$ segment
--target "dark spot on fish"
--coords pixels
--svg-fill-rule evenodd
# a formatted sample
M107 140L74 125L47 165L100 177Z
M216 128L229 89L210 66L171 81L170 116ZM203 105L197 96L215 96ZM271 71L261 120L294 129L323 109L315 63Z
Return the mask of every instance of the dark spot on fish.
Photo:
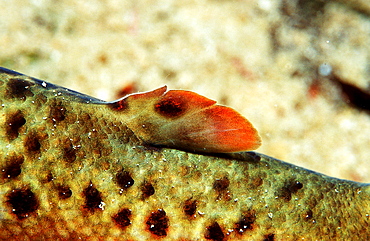
M252 180L252 184L254 187L258 187L262 185L263 183L263 179L261 177L257 177Z
M155 105L155 111L162 115L163 116L171 118L176 118L181 116L185 111L185 103L179 99L167 99L161 101Z
M117 225L122 229L123 229L128 226L131 225L131 219L130 221L131 215L131 210L127 208L123 209L115 215L112 218Z
M248 212L243 214L243 215L240 219L236 224L234 229L237 233L242 234L246 231L249 230L253 230L255 221L256 221L256 216L255 211L250 211Z
M84 188L83 194L85 198L85 203L84 208L91 212L93 212L98 209L101 209L100 206L102 202L102 200L100 192L94 187L92 183L90 183L88 187L85 190Z
M8 94L10 98L18 98L24 100L25 100L27 96L30 97L34 96L30 89L30 87L34 84L30 82L25 80L19 79L9 79L8 86L7 85L8 89L7 94Z
M64 148L63 151L65 160L70 163L74 162L76 158L76 151L73 147L72 145L69 146Z
M289 190L293 193L297 192L299 189L303 188L303 184L298 181L297 181L289 187Z
M209 240L220 241L224 240L225 235L223 233L221 228L217 222L214 222L212 225L208 226L205 234L205 238Z
M309 220L313 218L313 211L311 210L307 210L304 214L304 216L305 220Z
M152 184L148 182L144 182L141 188L143 198L146 199L151 196L155 193L155 190Z
M216 191L221 192L226 190L229 186L230 182L228 178L226 177L224 177L220 179L216 179L213 184L213 187Z
M227 177L223 177L220 179L216 179L213 184L213 189L217 192L218 196L217 196L216 200L222 200L230 201L232 197L232 196L229 190L227 190L230 184L230 182L228 178Z
M19 133L19 129L26 123L26 121L22 112L21 111L17 111L17 112L7 115L6 122L6 136L7 136L9 140L13 140L18 137Z
M73 145L69 139L66 139L63 143L62 149L63 157L66 162L71 163L75 161L76 157L76 150Z
M21 171L21 165L22 165L24 161L24 157L21 155L13 155L6 161L7 165L1 169L3 178L6 179L12 179L20 175Z
M277 195L275 196L281 197L286 201L290 201L291 199L292 194L296 193L296 192L302 188L303 188L303 184L298 181L294 181L290 180L291 181L286 182L284 186L281 189L281 190L274 194Z
M96 156L98 158L107 156L112 152L112 148L108 143L108 142L103 140L100 138L95 138L91 145L86 148L88 148L90 149L92 154Z
M50 106L50 111L49 116L50 118L53 122L55 124L58 122L65 120L66 116L66 110L64 106L62 104L58 103L55 103Z
M40 152L41 145L40 142L40 136L37 134L33 132L30 132L26 137L24 142L24 146L27 151L32 153L39 152Z
M54 180L54 178L51 172L49 172L46 177L46 182L50 182Z
M191 198L187 200L186 200L184 204L183 209L185 214L190 217L194 217L195 213L196 213L197 205L197 200L192 200Z
M24 189L15 189L10 192L7 196L7 203L11 206L12 212L16 215L18 219L22 220L28 217L34 212L38 209L39 205L38 200L37 200L35 195L34 194L31 190L27 188L22 188Z
M59 198L63 200L66 199L70 198L72 196L72 192L70 188L67 186L58 186L57 189Z
M127 99L123 99L116 101L108 104L108 106L114 110L118 111L122 111L127 109L128 108Z
M264 236L264 240L262 241L274 241L275 239L275 234L271 234L273 233L269 234L268 234Z
M147 227L150 232L155 235L160 237L167 236L167 232L169 225L169 220L167 216L165 211L161 209L158 209L158 210L151 213L146 222Z
M117 173L116 178L117 183L120 187L120 188L125 190L131 187L134 183L134 181L131 176L129 172L125 171L120 171L122 172Z

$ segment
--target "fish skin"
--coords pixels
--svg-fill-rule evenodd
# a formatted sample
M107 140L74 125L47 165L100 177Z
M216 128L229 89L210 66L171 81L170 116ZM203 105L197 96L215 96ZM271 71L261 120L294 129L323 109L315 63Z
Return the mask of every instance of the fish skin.
M370 189L369 184L360 183L334 178L283 162L262 154L251 152L228 154L200 154L165 148L154 148L142 146L138 138L103 101L2 68L0 72L0 157L0 240L72 240L76 239L103 240L296 240L365 240L370 238Z

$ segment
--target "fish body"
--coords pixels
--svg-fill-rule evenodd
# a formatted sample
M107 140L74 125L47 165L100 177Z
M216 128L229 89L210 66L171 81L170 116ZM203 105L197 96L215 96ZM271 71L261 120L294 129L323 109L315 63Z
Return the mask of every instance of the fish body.
M199 153L167 148L153 148L143 145L142 137L135 134L135 128L130 129L118 111L112 107L112 102L106 102L2 68L0 74L0 240L203 240L366 240L370 238L370 185L333 178L286 163L258 153L250 152L227 154Z

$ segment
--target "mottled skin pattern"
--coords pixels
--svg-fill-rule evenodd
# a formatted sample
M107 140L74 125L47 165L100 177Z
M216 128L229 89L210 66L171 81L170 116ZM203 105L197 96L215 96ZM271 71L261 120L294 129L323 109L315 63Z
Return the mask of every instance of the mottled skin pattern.
M131 131L120 120L119 114L99 100L4 69L0 69L0 102L1 106L0 125L0 240L54 240L58 239L123 240L143 240L147 239L182 240L362 240L369 239L370 209L370 185L328 177L254 152L236 154L204 155L171 149L143 146Z

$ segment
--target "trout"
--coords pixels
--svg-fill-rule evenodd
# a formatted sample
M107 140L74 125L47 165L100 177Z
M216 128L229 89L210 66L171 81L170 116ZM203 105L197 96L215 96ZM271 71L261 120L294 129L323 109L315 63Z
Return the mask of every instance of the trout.
M260 144L260 138L251 124L230 108L219 106L215 102L191 92L166 92L165 87L143 94L137 94L112 102L107 102L0 67L0 102L1 106L0 125L0 240L221 240L370 240L370 185L333 178L254 152L238 152L242 150L255 150ZM227 116L231 116L229 124L222 119Z

